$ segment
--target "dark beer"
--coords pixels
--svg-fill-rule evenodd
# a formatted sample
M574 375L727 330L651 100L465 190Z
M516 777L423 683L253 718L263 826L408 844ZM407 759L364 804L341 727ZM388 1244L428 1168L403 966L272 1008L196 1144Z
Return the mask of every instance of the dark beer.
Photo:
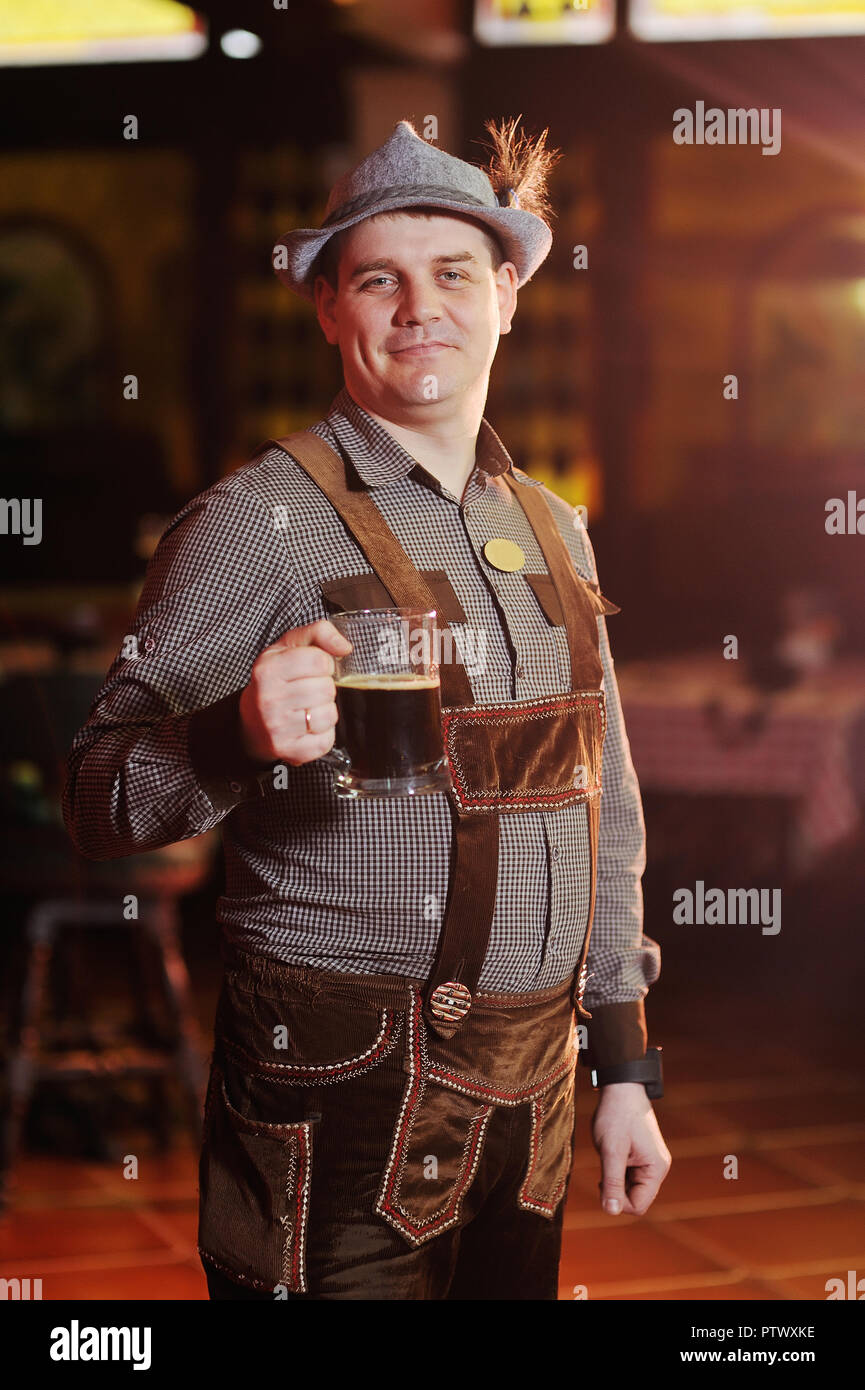
M350 673L335 681L339 720L335 742L347 752L351 760L351 774L367 780L402 778L427 770L444 756L441 722L440 685L438 678L427 674Z

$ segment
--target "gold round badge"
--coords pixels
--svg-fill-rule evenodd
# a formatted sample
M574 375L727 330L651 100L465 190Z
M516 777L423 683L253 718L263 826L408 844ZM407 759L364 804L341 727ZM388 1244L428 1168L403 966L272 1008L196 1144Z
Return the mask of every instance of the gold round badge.
M501 571L512 572L521 568L525 563L525 555L519 544L504 538L495 538L488 541L484 547L484 554L489 563Z

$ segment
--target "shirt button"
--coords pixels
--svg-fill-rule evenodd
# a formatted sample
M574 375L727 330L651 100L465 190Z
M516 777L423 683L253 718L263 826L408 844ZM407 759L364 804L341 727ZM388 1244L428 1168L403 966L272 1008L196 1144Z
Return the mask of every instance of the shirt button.
M242 790L242 784L237 781L231 781L229 785L230 789L233 793L240 793Z
M552 857L553 861L557 862L561 859L562 853L561 847L557 844L552 847Z
M152 651L156 645L156 640L152 637L146 637L143 644L145 652Z
M526 669L524 665L518 664L515 669L515 675L518 680L524 679L526 674Z

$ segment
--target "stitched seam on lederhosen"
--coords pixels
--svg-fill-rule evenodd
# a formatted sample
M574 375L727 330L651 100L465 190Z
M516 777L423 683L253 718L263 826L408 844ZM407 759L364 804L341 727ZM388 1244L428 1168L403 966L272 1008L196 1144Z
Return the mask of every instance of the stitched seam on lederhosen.
M411 1014L409 1055L411 1062L411 1070L394 1133L390 1154L376 1203L376 1210L394 1225L414 1244L419 1244L433 1228L439 1233L459 1221L459 1207L463 1194L474 1178L482 1149L482 1141L494 1106L486 1106L474 1117L462 1151L463 1163L452 1190L443 1206L419 1224L394 1197L402 1180L415 1117L420 1108L426 1089L425 1082L428 1060L422 1010L423 1003L420 991L414 987ZM446 1221L440 1218L449 1211Z
M288 1266L288 1287L291 1292L307 1292L305 1261L307 1224L308 1220L310 1176L311 1164L310 1159L311 1141L309 1124L305 1123L298 1128L292 1174L297 1173L295 1184L295 1219L291 1236L287 1238L283 1253L283 1274Z
M431 1064L429 1074L430 1078L451 1089L461 1091L481 1101L489 1097L494 1104L513 1106L542 1095L576 1064L571 1051L551 1072L530 1086L513 1091L498 1089L478 1078L469 1076Z
M409 1013L409 1034L407 1051L410 1065L409 1076L404 1092L380 1189L376 1201L376 1209L381 1213L390 1212L390 1197L404 1162L404 1151L407 1146L409 1122L422 1097L424 1086L423 1075L426 1062L425 1042L421 1021L422 998L419 990L413 987L410 992L412 1001Z
M227 1266L217 1259L205 1248L199 1243L196 1247L198 1254L216 1268L231 1278L232 1282L241 1283L245 1286L252 1287L260 1290L273 1292L273 1286L252 1276L242 1274Z
M543 1145L543 1121L545 1117L545 1110L542 1099L531 1101L532 1113L532 1129L530 1141L530 1156L529 1167L518 1194L518 1202L523 1208L552 1214L564 1189L567 1179L567 1171L548 1198L539 1198L532 1199L529 1195L530 1184L541 1157Z
M421 1225L398 1201L392 1204L391 1210L396 1210L404 1216L412 1231L419 1234L435 1227L442 1230L455 1223L459 1217L458 1209L463 1193L475 1175L482 1147L481 1142L495 1106L487 1105L473 1116L462 1150L460 1167L451 1192L440 1207L428 1215ZM446 1214L448 1221L439 1220Z
M279 1218L283 1231L283 1243L281 1269L281 1279L291 1291L298 1291L293 1267L295 1254L295 1233L298 1216L297 1207L298 1145L292 1141L284 1191L286 1202L286 1214Z
M311 1064L268 1062L255 1057L240 1046L220 1038L221 1045L236 1059L241 1059L249 1074L262 1074L279 1083L302 1085L318 1085L329 1084L344 1079L345 1075L360 1075L378 1065L393 1049L402 1031L403 1016L385 1008L382 1012L382 1025L378 1036L367 1050L353 1058L331 1064Z

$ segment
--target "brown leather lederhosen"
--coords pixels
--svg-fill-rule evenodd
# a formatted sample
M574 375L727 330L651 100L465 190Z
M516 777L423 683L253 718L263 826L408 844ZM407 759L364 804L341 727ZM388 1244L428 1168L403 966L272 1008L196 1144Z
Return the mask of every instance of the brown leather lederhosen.
M571 689L532 699L475 703L464 663L440 664L444 741L453 787L448 797L453 823L450 881L434 966L426 982L392 975L348 975L247 956L240 966L240 990L224 986L205 1119L205 1141L200 1172L199 1250L208 1263L239 1281L265 1291L281 1281L291 1293L306 1294L311 1203L317 1202L315 1117L274 1122L244 1101L244 1076L269 1079L268 1086L336 1090L375 1069L399 1047L405 1083L396 1115L380 1116L386 1143L371 1220L383 1220L414 1248L461 1222L493 1112L502 1107L530 1106L527 1147L516 1199L520 1208L552 1220L562 1202L571 1166L578 1036L575 1017L591 1019L582 1002L595 897L605 709L597 617L619 609L577 575L543 492L503 475L538 540L566 630L570 661ZM497 895L500 815L561 808L577 801L586 802L591 871L585 938L574 974L554 987L521 993L478 991ZM342 518L374 573L342 583L343 607L388 606L439 612L438 627L449 626L431 587L399 544L367 491L349 487L346 462L323 441L306 430L276 441L310 476ZM282 1007L273 980L291 994L299 987L335 1001L333 1012ZM288 1056L272 1053L273 1028L289 1022L293 1047ZM355 1019L369 1020L369 1010L381 1011L378 1034L369 1038ZM431 1182L428 1161L435 1156L438 1178Z
M583 1004L588 949L595 902L605 700L597 615L620 610L577 574L542 491L504 477L536 536L563 614L571 665L571 689L551 696L512 701L475 703L464 663L452 662L440 666L444 743L452 781L453 836L450 881L435 963L424 990L411 990L405 1066L409 1080L376 1210L415 1245L457 1220L453 1201L443 1213L430 1206L429 1186L406 1170L412 1149L422 1156L454 1122L453 1110L445 1117L442 1109L462 1101L466 1114L456 1132L463 1147L465 1184L470 1181L492 1105L532 1103L534 1125L521 1204L552 1218L569 1168L576 1038L573 1015L591 1019ZM521 1008L509 1008L508 1047L502 1048L501 1017L491 1018L499 998L511 1005L514 997L476 991L488 944L497 892L500 814L562 808L577 801L586 803L590 848L590 891L584 944L573 976L558 988L524 995ZM438 608L434 593L391 531L368 492L348 487L345 461L317 435L304 430L274 442L297 461L336 509L395 606L423 611ZM539 1030L534 999L547 1019ZM438 628L448 627L439 612Z

